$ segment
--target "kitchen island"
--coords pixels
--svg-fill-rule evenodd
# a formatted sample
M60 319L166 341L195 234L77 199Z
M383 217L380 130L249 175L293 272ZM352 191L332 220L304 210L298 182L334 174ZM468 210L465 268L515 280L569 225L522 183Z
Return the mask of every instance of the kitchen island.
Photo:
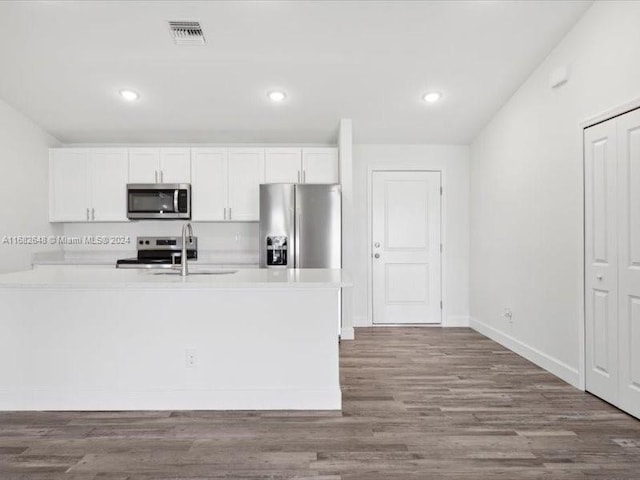
M195 267L187 278L156 271L61 267L50 267L0 276L0 410L96 410L199 409L206 410L341 409L338 354L341 289L351 286L340 270L318 269L240 269L230 273L207 274Z

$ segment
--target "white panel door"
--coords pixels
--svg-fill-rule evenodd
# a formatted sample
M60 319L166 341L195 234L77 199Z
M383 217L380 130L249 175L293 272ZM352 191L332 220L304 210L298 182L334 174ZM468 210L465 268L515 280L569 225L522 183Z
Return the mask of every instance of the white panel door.
M619 194L618 237L619 308L618 314L619 334L619 398L621 408L640 418L640 109L619 117L618 122L618 143L619 175L618 190Z
M159 152L160 156L159 173L159 183L189 183L191 180L191 148L161 148Z
M304 148L302 152L302 179L303 183L321 183L326 184L339 183L339 153L337 148L331 147L325 148Z
M222 221L227 219L227 199L228 195L227 188L228 181L227 170L227 160L228 156L227 149L219 148L193 148L191 155L192 214L192 221Z
M302 156L302 152L300 148L267 148L265 151L265 183L299 183L301 180Z
M90 221L90 212L88 202L88 189L87 174L89 150L85 149L62 148L50 150L49 173L50 190L49 195L49 219L53 222L67 222Z
M129 150L129 183L158 183L160 175L159 171L160 167L160 156L158 148L133 148Z
M128 176L128 150L119 148L106 148L104 149L92 149L90 153L89 171L89 190L90 194L89 205L91 209L91 221L127 221L126 210L126 187Z
M264 149L258 148L231 148L228 152L228 212L227 219L237 221L259 221L259 185L264 182Z
M585 282L586 384L587 390L614 404L618 404L618 347L617 236L617 195L616 188L617 166L617 152L616 123L614 119L586 129L584 135L585 185Z
M378 324L437 324L441 322L441 182L440 172L393 172L379 171L373 173L372 204L372 235L373 323Z

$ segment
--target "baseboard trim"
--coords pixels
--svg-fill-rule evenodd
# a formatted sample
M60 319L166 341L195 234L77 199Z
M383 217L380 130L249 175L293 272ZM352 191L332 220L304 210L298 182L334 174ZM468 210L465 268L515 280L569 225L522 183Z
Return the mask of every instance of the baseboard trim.
M470 327L479 333L491 339L535 364L540 367L558 377L576 388L580 389L580 376L578 370L535 348L511 336L504 333L489 325L474 318L470 318Z
M470 327L470 316L448 316L441 325L444 327Z
M354 331L354 327L342 327L341 332L341 337L340 335L341 340L353 340L355 337Z
M142 410L341 410L341 391L338 387L322 389L285 389L287 388L232 390L163 390L109 390L28 388L6 389L0 390L0 411L109 411Z

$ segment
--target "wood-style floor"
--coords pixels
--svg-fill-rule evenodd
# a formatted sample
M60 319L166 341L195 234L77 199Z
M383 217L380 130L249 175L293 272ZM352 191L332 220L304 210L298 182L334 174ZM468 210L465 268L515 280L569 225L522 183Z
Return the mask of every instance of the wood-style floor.
M497 344L468 329L392 328L357 330L355 341L342 343L341 358L344 409L342 413L310 412L242 412L0 413L0 479L164 480L187 479L313 479L317 480L462 479L640 479L640 422L594 397L578 391Z

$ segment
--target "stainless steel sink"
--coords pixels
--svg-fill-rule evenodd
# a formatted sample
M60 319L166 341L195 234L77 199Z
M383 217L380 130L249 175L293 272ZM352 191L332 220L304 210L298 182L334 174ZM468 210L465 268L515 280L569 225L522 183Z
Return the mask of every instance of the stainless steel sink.
M211 269L209 270L190 270L187 276L196 275L223 275L234 274L238 272L238 270L218 269ZM149 271L148 273L155 275L179 275L182 273L178 270L161 270L159 271Z

